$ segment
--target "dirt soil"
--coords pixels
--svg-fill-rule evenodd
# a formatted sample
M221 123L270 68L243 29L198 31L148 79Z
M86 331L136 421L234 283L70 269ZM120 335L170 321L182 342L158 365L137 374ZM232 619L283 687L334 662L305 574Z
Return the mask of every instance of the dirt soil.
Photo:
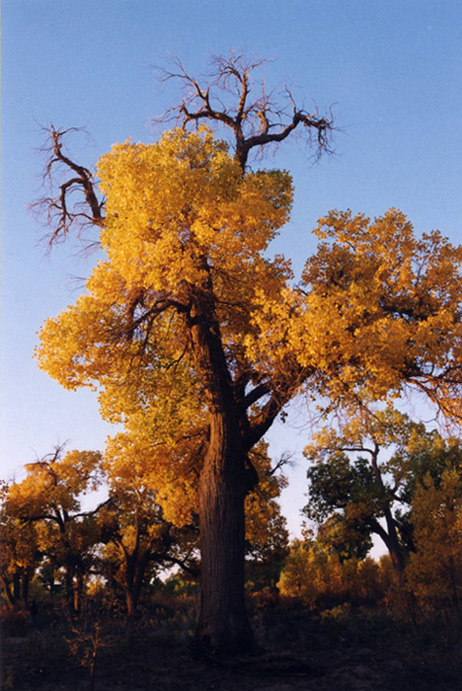
M178 632L144 626L125 634L117 640L113 637L101 638L96 665L93 691L261 691L350 691L368 689L376 691L460 691L462 687L462 642L455 631L443 634L421 627L404 629L385 619L348 618L342 621L327 621L315 618L303 611L275 611L258 613L253 624L261 641L266 638L267 652L253 657L224 660L219 663L194 660L188 646L187 639L179 640ZM30 631L26 637L4 637L2 656L3 676L2 691L92 691L90 674L69 651L69 646L58 631Z

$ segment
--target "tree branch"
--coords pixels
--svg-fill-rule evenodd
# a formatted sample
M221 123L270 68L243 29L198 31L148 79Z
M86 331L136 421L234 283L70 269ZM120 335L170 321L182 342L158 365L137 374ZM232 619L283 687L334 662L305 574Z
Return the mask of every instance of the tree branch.
M171 71L161 69L160 81L176 79L184 83L184 96L180 105L168 110L160 120L166 121L174 117L181 126L185 127L191 122L211 121L218 122L232 130L235 143L235 155L243 171L247 164L249 153L253 149L280 142L287 138L297 127L302 126L309 132L309 139L315 130L318 149L318 153L331 151L329 141L333 128L332 117L319 116L317 112L310 114L297 106L289 89L284 90L280 106L274 105L272 101L274 92L266 93L264 84L252 80L253 72L263 65L266 61L245 62L243 56L232 52L229 56L216 58L211 82L205 87L201 86L199 80L190 75L178 59L172 61L177 70ZM257 87L259 94L254 100L250 100L250 93L257 90L251 87ZM230 83L235 84L231 91L232 97L223 100L224 95L230 93ZM287 114L289 103L292 110L291 116Z
M64 138L70 131L77 131L77 127L64 130L58 130L52 125L47 130L49 137L49 143L43 148L48 156L44 176L54 187L54 170L58 165L73 175L58 186L58 193L56 197L45 197L31 206L40 209L45 209L48 224L52 227L49 242L50 246L67 234L71 226L79 219L83 219L92 225L102 225L103 219L104 199L100 200L95 190L95 182L92 173L85 167L78 164L63 152ZM83 196L83 203L87 206L88 212L77 211L76 203L69 204L71 194L76 191L80 191Z

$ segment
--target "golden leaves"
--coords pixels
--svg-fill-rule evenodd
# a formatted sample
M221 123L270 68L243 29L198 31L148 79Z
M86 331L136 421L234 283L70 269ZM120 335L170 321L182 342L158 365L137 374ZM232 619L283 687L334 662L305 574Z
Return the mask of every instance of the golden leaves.
M412 382L444 402L447 411L456 412L460 401L462 334L460 311L461 248L455 248L436 231L418 239L403 212L393 209L373 221L362 215L333 211L320 221L316 232L320 240L316 253L307 260L300 285L292 286L290 263L281 256L270 260L264 254L279 228L287 221L292 201L291 177L281 170L243 173L238 163L206 127L193 134L175 128L153 144L126 142L114 146L99 162L98 173L108 202L100 239L108 260L98 264L87 284L87 294L43 327L37 355L39 366L69 389L87 385L99 389L101 412L108 421L124 423L126 434L111 441L108 449L116 472L127 472L127 458L153 488L171 520L185 522L196 502L195 485L201 465L206 425L204 389L194 357L188 316L195 294L209 292L231 376L246 372L247 383L271 382L285 402L303 383L312 396L324 395L337 405L361 398L367 402L399 396L404 382Z
M182 281L199 284L204 278L199 257L207 257L208 264L226 271L236 271L239 262L247 261L263 250L274 235L275 230L286 221L292 195L289 175L275 171L250 174L243 178L239 164L229 155L223 142L215 141L210 130L203 128L191 135L179 130L168 131L159 142L151 145L135 144L128 141L115 147L100 160L98 168L102 190L107 196L107 219L102 235L102 244L115 268L129 281L137 280L156 290L176 291Z
M362 215L352 216L351 212L332 212L319 222L317 234L330 241L321 243L316 254L308 260L303 276L306 298L302 320L307 337L303 339L302 328L296 334L296 338L302 340L303 361L319 363L326 373L325 383L331 393L341 395L341 388L358 387L369 401L399 394L403 381L422 378L431 382L431 375L448 367L461 371L457 354L460 349L462 332L459 315L462 249L451 245L436 232L417 240L410 224L401 212L391 209L381 218L371 221ZM318 336L323 329L327 337Z

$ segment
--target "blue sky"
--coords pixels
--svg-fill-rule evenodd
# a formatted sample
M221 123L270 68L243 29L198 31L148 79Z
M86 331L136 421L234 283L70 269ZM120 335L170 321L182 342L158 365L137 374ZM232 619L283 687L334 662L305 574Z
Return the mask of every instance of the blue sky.
M333 141L336 155L314 164L307 149L294 141L283 146L264 165L288 168L294 176L296 195L292 220L276 242L274 249L292 258L296 272L315 245L311 232L318 218L332 208L348 208L376 216L393 206L403 209L420 233L437 227L456 243L460 242L462 161L462 6L458 0L249 0L2 0L2 408L1 427L2 477L20 477L21 465L48 452L56 442L69 439L71 448L102 448L110 428L100 420L95 395L88 391L67 392L37 368L31 357L41 323L77 299L80 279L89 275L96 256L82 257L75 242L65 243L47 256L39 241L44 231L27 208L40 195L42 126L85 126L92 138L74 137L72 141L74 157L89 166L117 140L156 140L160 131L148 123L177 101L178 95L172 84L161 89L152 66L165 64L168 54L179 57L192 74L206 73L210 57L236 50L252 57L272 59L263 70L268 83L290 83L299 102L308 108L333 109L338 130ZM293 425L278 426L272 434L274 452L303 448L307 434L300 411ZM283 502L295 531L305 488L303 462L301 458Z

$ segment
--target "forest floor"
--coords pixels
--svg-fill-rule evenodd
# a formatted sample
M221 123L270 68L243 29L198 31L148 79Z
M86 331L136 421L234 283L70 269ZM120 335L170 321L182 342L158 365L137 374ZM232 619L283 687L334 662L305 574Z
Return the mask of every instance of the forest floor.
M25 635L4 635L2 650L2 691L92 691L90 671L83 664L96 647L97 653L93 691L244 691L352 691L356 690L393 691L459 691L462 687L462 640L460 623L454 618L437 623L425 622L415 625L398 622L381 611L340 607L315 614L298 607L285 608L273 607L257 609L253 614L254 629L266 652L258 656L211 663L193 659L188 644L193 616L184 609L175 615L165 610L126 629L110 627L85 627L72 633L59 626L38 626L27 631Z

